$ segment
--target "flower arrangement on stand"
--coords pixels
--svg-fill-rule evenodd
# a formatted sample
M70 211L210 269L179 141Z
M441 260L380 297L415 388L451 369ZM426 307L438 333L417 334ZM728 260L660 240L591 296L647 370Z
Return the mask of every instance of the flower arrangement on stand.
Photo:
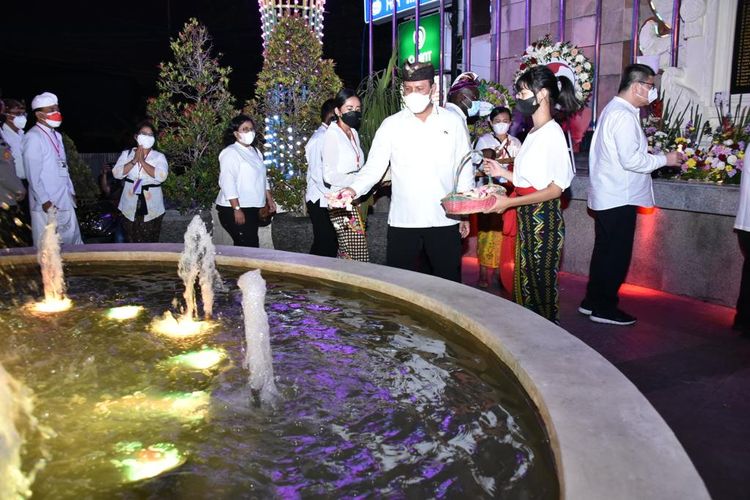
M511 111L515 105L515 101L512 96L510 91L504 86L498 83L486 80L480 80L479 85L479 100L491 104L493 109L500 106L509 108ZM472 127L472 139L478 138L487 133L492 133L491 126L488 119L483 118L475 121Z
M717 112L721 118L718 126L712 128L709 122L704 122L698 106L689 103L680 111L676 111L676 106L660 97L651 107L649 115L642 122L649 146L649 152L656 154L667 151L678 150L684 154L682 164L677 169L666 169L668 178L720 184L739 184L744 166L744 150L750 139L750 111L738 104L733 115Z
M593 88L593 74L594 68L593 64L585 55L582 50L569 42L553 42L548 34L542 39L534 42L527 48L522 56L520 65L515 77L516 81L526 69L538 65L547 65L557 77L564 76L573 82L577 99L583 107L587 104L591 96Z

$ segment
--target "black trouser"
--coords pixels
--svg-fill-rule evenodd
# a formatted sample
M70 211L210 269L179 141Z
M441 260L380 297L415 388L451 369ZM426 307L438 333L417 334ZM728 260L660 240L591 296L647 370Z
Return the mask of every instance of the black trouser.
M739 327L750 329L750 232L741 230L737 230L738 240L741 251L744 257L744 263L743 263L739 296L737 302L736 308L735 325Z
M388 226L386 262L389 266L416 271L420 270L419 263L420 253L424 251L433 275L457 282L461 282L461 260L462 246L458 225L453 225L442 227L406 228Z
M329 213L327 207L321 207L319 201L315 202L307 201L306 203L308 214L311 220L313 227L313 243L309 254L321 256L336 257L338 249L337 235L329 217Z
M594 211L595 225L595 242L590 265L589 278L585 300L593 311L611 311L617 307L618 301L618 292L627 275L631 260L636 223L637 207L632 205L627 205L606 210Z
M234 216L235 209L217 205L219 220L223 228L229 233L233 240L234 246L251 247L259 248L259 239L258 235L259 221L258 213L260 208L254 207L253 208L245 207L241 208L245 216L245 224L240 226L236 224Z
M120 221L125 237L125 242L130 243L154 243L159 241L162 222L164 214L148 221L144 221L144 215L136 215L134 222L122 216Z

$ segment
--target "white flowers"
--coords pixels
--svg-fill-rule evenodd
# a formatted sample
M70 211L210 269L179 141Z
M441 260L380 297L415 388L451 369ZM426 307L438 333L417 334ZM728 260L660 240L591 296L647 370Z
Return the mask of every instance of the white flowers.
M580 63L584 62L585 56L584 58L583 54L579 54L575 57L575 61L579 63Z
M728 164L733 166L736 165L737 159L738 159L737 156L733 155L729 155L727 158L727 162Z

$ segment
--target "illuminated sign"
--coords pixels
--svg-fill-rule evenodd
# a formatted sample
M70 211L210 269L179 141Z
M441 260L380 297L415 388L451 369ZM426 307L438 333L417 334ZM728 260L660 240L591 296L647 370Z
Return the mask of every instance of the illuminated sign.
M419 62L430 62L437 68L439 64L440 44L440 21L439 14L434 14L420 18L419 49ZM415 22L412 20L398 25L398 63L401 68L406 61L411 63L415 62Z
M365 0L364 5L365 19L365 23L369 23L370 19L368 13L368 2L371 2L373 22L383 21L391 18L393 11L393 3L396 2L397 6L397 15L401 16L414 11L416 6L417 0ZM439 4L439 0L420 0L419 3L421 8L434 6Z

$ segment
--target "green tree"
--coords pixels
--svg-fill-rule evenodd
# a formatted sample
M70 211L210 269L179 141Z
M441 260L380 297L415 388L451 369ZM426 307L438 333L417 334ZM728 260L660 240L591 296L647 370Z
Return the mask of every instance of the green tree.
M237 113L234 107L235 100L228 89L231 68L220 66L218 58L222 55L212 56L211 39L206 28L195 19L190 19L179 34L170 44L174 61L160 64L160 75L157 84L159 95L148 102L148 113L159 133L157 147L167 156L170 166L170 173L164 185L166 201L183 211L194 209L208 208L213 202L218 191L218 154L223 146L222 137L229 120Z
M81 204L98 198L99 191L90 167L81 158L74 142L67 134L63 134L63 140L70 176L76 192L76 197Z
M265 154L269 178L275 200L289 211L303 212L307 168L304 147L308 139L319 125L319 112L323 102L336 94L343 84L335 72L333 60L322 60L322 47L314 32L303 19L296 17L284 17L276 24L267 44L264 54L264 66L258 77L254 99L247 103L245 111L252 116L260 118L259 129L265 122Z

